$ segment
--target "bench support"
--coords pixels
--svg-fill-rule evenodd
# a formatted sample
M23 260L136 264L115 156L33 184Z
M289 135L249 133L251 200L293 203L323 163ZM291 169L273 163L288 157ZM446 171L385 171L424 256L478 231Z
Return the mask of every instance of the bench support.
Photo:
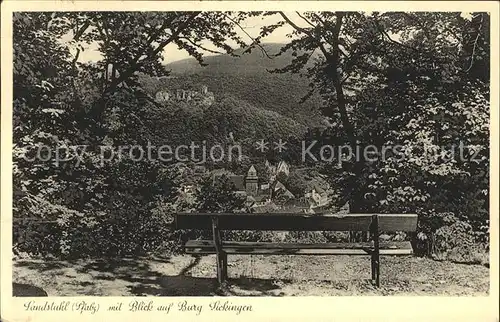
M224 283L227 278L227 254L223 251L220 232L218 224L218 217L212 216L212 226L213 238L216 252L217 274L217 279L220 284Z
M371 263L372 279L372 283L375 283L376 287L380 287L380 246L379 241L378 216L373 214L372 218L372 222L371 229L373 237L374 244L374 248L371 254Z

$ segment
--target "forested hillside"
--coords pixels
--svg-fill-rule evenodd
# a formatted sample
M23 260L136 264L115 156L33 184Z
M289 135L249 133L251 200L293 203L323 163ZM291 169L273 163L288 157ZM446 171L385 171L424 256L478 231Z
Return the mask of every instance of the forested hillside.
M234 53L239 56L224 55L210 56L203 59L206 66L202 66L193 58L183 60L171 63L165 66L171 73L171 77L159 80L155 78L144 77L142 81L148 93L152 94L162 88L198 88L202 84L208 86L209 91L213 92L218 99L229 95L238 100L245 101L260 109L265 109L279 113L309 127L322 126L324 117L320 114L322 101L319 95L315 95L305 101L301 102L308 92L309 88L309 82L307 78L299 75L270 73L275 69L284 67L292 61L293 57L290 53L276 56L283 44L264 44L263 46L269 57L262 53L258 48L249 53L244 53L241 49Z
M156 105L146 104L143 121L149 130L149 138L157 144L170 144L174 145L187 144L193 141L198 142L206 141L212 143L225 143L231 134L235 140L240 142L245 141L251 145L256 141L264 138L266 139L290 137L301 137L306 130L306 126L291 118L274 111L255 107L249 102L226 95L215 98L215 103L206 109L183 102Z

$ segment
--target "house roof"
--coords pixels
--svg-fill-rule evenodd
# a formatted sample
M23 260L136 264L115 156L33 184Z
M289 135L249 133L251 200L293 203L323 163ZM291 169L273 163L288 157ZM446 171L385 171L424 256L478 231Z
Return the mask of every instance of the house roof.
M277 166L278 169L287 168L288 168L288 164L284 161L280 161Z
M252 176L253 177L257 175L257 172L254 166L252 165L249 169L247 173L247 176L251 177L249 176Z
M259 192L259 195L264 195L268 196L271 195L271 189L269 188L265 189L261 189Z
M273 188L274 191L281 189L285 189L286 191L286 187L278 180L277 179L274 183Z
M332 209L331 205L323 205L325 206L314 207L313 209L316 213L323 212L327 212L332 210Z
M291 199L286 202L285 202L284 206L286 207L301 208L309 208L313 205L312 204L309 199L301 198L297 199Z
M288 213L303 213L308 211L309 209L308 207L304 207L291 205L289 206L284 206L282 210L282 211L286 211Z
M295 195L288 190L279 180L276 180L272 189L272 191L276 193L277 192L281 191L281 193L282 193L290 198L295 198Z
M316 190L319 194L323 194L326 193L326 189L325 183L318 179L314 178L307 183L308 188L311 190Z
M313 189L314 189L319 193L321 194L325 192L326 191L322 188L316 183L314 184L313 185Z
M267 199L268 198L270 197L267 195L261 194L254 197L254 199L255 201L260 202Z

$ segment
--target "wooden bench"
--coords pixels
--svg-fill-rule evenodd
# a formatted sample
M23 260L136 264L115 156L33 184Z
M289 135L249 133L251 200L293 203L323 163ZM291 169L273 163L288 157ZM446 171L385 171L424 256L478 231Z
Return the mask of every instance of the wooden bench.
M371 255L371 279L376 286L380 286L380 255L409 255L413 253L410 242L380 242L379 237L381 232L415 232L417 225L417 214L350 214L344 215L322 214L314 214L310 215L291 213L256 213L252 214L242 213L177 213L175 217L175 229L183 229L212 230L213 240L190 240L185 245L185 252L194 255L217 254L217 281L222 284L227 278L227 254L251 255L260 254L277 255L281 254L292 255ZM371 241L359 243L335 243L319 244L248 242L222 241L220 230L317 231L357 231L370 232Z

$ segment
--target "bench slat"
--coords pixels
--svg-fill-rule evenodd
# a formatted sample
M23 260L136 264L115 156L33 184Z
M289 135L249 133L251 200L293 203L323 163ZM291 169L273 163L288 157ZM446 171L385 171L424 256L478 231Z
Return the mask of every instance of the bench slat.
M373 247L372 242L360 243L339 243L317 244L289 243L284 244L276 243L237 242L236 242L223 242L223 250L228 254L285 254L308 255L368 255ZM381 255L409 255L413 253L411 243L409 242L382 242L380 251ZM213 242L208 240L196 240L194 241L188 241L185 246L186 253L191 254L216 254Z
M406 232L412 232L416 231L417 227L417 222L418 216L415 214L404 214L398 215L382 214L378 216L379 227L379 231L390 232L397 232L401 231Z
M200 229L202 230L211 229L211 219L214 215L218 217L219 228L222 230L264 230L273 231L277 230L298 231L369 231L372 219L372 214L350 214L342 216L329 214L314 214L310 215L302 214L298 215L293 213L266 213L250 214L244 213L240 214L228 213L177 213L175 219L176 229ZM413 214L379 214L379 230L388 232L403 231L415 231L417 224L417 215Z
M233 255L308 255L367 255L370 253L364 250L350 249L298 249L294 250L280 249L241 249L229 248L225 250L226 254ZM380 255L392 256L411 255L414 253L410 250L400 249L394 250L380 250ZM192 249L186 252L187 254L198 255L204 255L215 254L215 250L197 249Z
M286 243L264 242L247 242L227 241L222 242L223 247L227 247L266 248L308 248L312 249L317 248L335 248L339 249L342 248L349 249L373 247L373 242L342 243ZM389 249L411 248L411 243L408 241L397 242L399 241L390 241L386 242L381 242L379 247ZM191 240L185 243L185 247L189 248L192 247L214 247L214 244L212 240Z

